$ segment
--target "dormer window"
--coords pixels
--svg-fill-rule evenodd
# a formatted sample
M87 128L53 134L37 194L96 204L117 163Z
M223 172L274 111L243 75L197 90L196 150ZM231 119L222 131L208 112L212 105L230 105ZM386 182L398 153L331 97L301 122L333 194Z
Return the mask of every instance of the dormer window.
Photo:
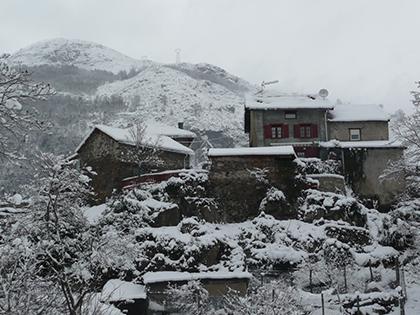
M350 141L360 141L361 139L361 129L356 128L354 129L349 129Z
M285 114L285 119L295 119L297 118L297 114L296 111L286 111Z

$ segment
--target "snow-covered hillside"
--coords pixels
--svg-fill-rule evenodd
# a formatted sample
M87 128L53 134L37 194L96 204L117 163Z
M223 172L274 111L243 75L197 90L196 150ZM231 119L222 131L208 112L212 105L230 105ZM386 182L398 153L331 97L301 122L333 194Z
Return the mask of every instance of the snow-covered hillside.
M243 135L243 111L244 97L241 93L233 91L224 85L207 80L195 78L188 74L175 68L162 65L155 65L149 67L134 77L126 80L106 84L98 88L97 94L110 96L114 94L122 96L130 105L130 112L121 113L120 117L146 117L172 124L183 121L187 127L197 130L203 130L220 131L232 138L237 139ZM236 87L241 87L244 92L251 88L250 84L242 80ZM194 71L197 76L199 71Z
M134 59L112 49L96 43L79 40L72 40L61 38L56 39L41 41L19 50L8 59L13 64L22 64L28 66L50 65L55 66L69 65L88 70L102 70L111 72L116 74L121 71L129 71L132 69L139 69L154 63L151 61L143 61Z
M174 125L179 122L184 122L185 127L209 136L211 142L226 145L243 143L246 139L243 130L243 107L245 95L256 90L255 86L217 66L205 63L195 64L183 63L166 65L151 61L138 60L124 55L114 50L98 44L79 40L71 40L59 38L36 43L15 53L8 58L9 63L33 67L34 77L40 80L50 82L61 95L75 96L93 100L103 96L122 97L127 106L118 106L111 109L113 115L102 122L87 116L96 116L97 108L84 118L87 124L107 123L120 127L136 119L154 120ZM120 71L125 71L126 75L119 75ZM102 110L109 113L110 107ZM94 70L108 71L108 73L99 72Z

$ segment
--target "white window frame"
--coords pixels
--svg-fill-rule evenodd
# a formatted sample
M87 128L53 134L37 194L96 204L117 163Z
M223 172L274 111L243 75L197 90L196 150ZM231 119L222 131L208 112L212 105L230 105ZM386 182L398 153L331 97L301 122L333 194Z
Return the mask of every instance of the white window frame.
M297 117L297 112L295 111L288 111L290 112L285 112L285 119L296 119Z
M282 126L272 126L271 129L271 138L274 139L279 139L283 138L283 133Z
M359 128L350 128L349 131L349 135L350 141L360 141L361 139L361 129ZM352 137L355 136L356 136L356 138Z

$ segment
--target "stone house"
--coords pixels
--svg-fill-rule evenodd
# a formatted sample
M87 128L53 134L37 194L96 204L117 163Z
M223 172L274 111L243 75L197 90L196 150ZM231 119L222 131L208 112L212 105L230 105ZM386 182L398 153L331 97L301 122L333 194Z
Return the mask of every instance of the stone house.
M404 189L404 180L381 181L379 177L390 162L397 160L403 155L404 146L389 140L389 118L380 105L359 105L347 104L333 105L325 95L312 95L284 94L271 91L262 91L256 95L254 99L247 103L245 107L245 132L249 134L249 146L254 147L292 145L298 157L304 158L315 157L325 159L333 157L342 161L343 169L343 174L356 192L363 197L377 199L381 205L387 205L393 200L394 196Z
M89 133L77 148L74 158L78 159L82 167L90 166L96 173L92 179L92 187L96 193L97 201L101 202L111 195L114 189L121 189L123 179L151 172L189 168L191 164L194 153L189 147L196 135L192 132L179 128L148 122L141 136L141 143L138 143L135 128L118 128L102 125L96 125ZM142 159L148 155L146 163L142 164Z

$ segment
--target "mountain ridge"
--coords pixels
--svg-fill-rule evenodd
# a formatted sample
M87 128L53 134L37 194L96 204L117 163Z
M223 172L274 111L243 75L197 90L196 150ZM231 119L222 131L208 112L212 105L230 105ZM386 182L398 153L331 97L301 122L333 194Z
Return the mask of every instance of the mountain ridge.
M99 44L85 41L57 38L35 43L18 51L7 59L10 64L26 66L33 70L35 78L51 82L60 94L90 99L95 102L99 99L105 103L104 111L108 112L108 118L104 119L103 113L97 112L79 119L85 120L88 126L98 123L107 123L117 127L122 127L139 119L155 120L160 122L174 125L181 120L186 127L198 132L200 136L207 137L217 145L233 145L244 144L246 140L243 131L243 107L245 95L256 91L256 87L247 81L226 71L220 67L206 63L193 64L189 63L165 64L149 60L138 60L122 54L112 49ZM114 98L121 99L113 105L107 100ZM221 143L216 139L224 139Z

